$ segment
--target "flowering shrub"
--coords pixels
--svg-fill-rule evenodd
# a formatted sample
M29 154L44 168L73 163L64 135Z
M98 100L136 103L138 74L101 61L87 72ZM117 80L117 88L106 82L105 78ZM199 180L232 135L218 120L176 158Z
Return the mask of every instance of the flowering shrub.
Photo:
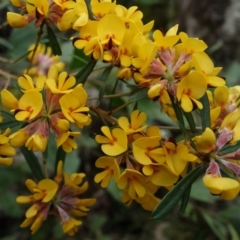
M165 34L158 30L153 30L154 22L142 23L143 14L135 5L128 9L114 1L102 0L91 0L89 7L84 0L73 1L69 0L31 0L27 1L14 0L10 2L21 11L7 13L7 21L12 28L26 28L32 21L38 30L35 43L29 47L27 58L30 64L14 84L22 92L16 96L8 89L1 90L2 111L0 143L0 164L8 166L12 164L12 159L16 152L15 148L20 147L36 181L27 178L26 185L31 195L17 197L17 203L32 204L26 212L26 218L20 227L30 227L32 233L36 232L50 214L60 220L64 234L74 235L82 222L79 218L85 216L96 200L95 198L81 198L81 194L88 190L88 182L83 180L85 173L74 173L70 176L62 170L66 154L78 149L78 139L86 127L97 121L100 129L91 135L101 147L102 155L94 161L98 171L93 180L106 189L112 180L122 192L121 201L128 205L135 201L144 209L152 212L152 219L160 219L171 211L178 201L182 199L181 209L185 209L192 184L201 175L204 186L213 194L227 200L233 200L238 196L240 189L239 179L240 175L240 111L239 107L240 91L239 86L228 88L224 79L219 74L221 67L215 67L211 59L205 51L207 47L205 42L197 38L190 37L184 32L178 32L178 25L171 27ZM62 51L56 36L59 31L64 32L71 29L72 36L69 40L75 48L80 50L91 59L76 74L65 71L65 63L58 61ZM137 101L146 98L159 102L159 107L155 111L163 111L171 120L171 125L177 126L183 135L182 140L167 133L157 125L153 125L145 112L138 109ZM111 94L106 94L104 87L98 88L97 104L92 102L89 93L91 89L87 83L97 64L101 65L104 70L100 78L106 78L115 69L116 84ZM49 164L47 152L50 136L54 136L57 150L54 177L48 178ZM160 187L166 188L168 192L161 200L157 193ZM129 116L123 114L123 109L136 102ZM40 165L34 152L42 152L44 161ZM39 43L44 36L49 38L50 46ZM112 102L122 99L123 103L114 109ZM104 99L111 99L108 108ZM11 117L11 122L6 120Z

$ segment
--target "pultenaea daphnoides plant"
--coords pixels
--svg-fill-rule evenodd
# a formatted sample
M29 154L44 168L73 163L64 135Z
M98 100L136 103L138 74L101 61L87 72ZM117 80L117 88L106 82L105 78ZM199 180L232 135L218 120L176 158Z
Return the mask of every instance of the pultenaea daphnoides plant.
M128 9L114 1L106 0L91 0L89 7L84 0L30 0L26 1L10 0L19 12L7 12L7 21L12 28L23 28L32 23L38 30L35 43L29 46L27 58L30 64L18 78L16 84L22 93L16 96L6 88L1 91L2 110L0 144L0 164L10 167L18 146L25 157L35 179L26 179L26 186L31 194L17 197L17 203L30 205L20 228L30 227L33 234L38 230L49 215L55 216L60 222L63 232L72 236L78 231L78 227L82 224L80 217L85 216L95 202L96 198L84 198L80 196L88 190L88 182L84 180L85 173L74 173L70 175L63 171L65 155L78 148L77 138L81 137L81 129L91 124L94 119L102 123L101 128L94 136L95 142L101 145L102 155L96 160L95 165L99 170L93 180L103 188L107 188L111 180L122 190L121 200L128 205L135 201L148 211L152 211L152 218L159 219L172 209L169 205L181 199L197 178L204 172L202 179L204 185L212 194L217 195L226 200L232 200L238 196L240 189L240 149L240 86L228 88L224 79L218 75L222 67L215 67L211 59L205 51L207 47L205 42L197 38L190 37L184 32L178 32L178 25L171 27L165 34L159 30L152 30L155 22L143 23L143 14L135 5ZM182 141L166 133L161 127L154 125L147 125L147 113L139 110L137 103L129 116L121 116L122 110L143 98L148 98L160 104L156 111L163 111L172 121L169 126L176 125L182 133ZM74 47L90 58L89 62L76 74L69 73L64 70L66 64L59 61L61 50L55 32L71 30L73 36L69 39ZM111 94L107 94L99 87L99 95L93 105L88 94L91 85L86 86L89 76L95 69L96 64L100 64L106 79L113 68L116 80L115 86ZM54 177L48 178L48 167L50 163L45 156L49 142L50 135L54 135L57 152ZM113 101L120 98L125 99L123 104L114 109L110 103L108 110L101 102L107 100ZM160 187L166 188L168 192L162 200L155 195ZM5 116L11 116L14 122L21 127L11 129L9 123L5 120ZM51 46L45 45L39 41L47 35ZM42 152L43 165L38 163L36 152ZM117 85L126 86L118 91Z

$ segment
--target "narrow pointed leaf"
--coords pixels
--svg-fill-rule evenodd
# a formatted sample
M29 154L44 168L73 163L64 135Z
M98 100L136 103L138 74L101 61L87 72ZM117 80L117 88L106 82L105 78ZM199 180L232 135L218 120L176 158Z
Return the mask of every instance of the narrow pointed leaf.
M111 65L107 67L106 67L102 73L100 79L101 81L105 81L111 72L113 68L113 66Z
M16 59L14 60L13 64L15 64L26 58L33 50L30 50L26 52L22 55Z
M45 178L44 177L41 167L37 158L33 152L28 150L26 147L20 147L21 151L25 158L33 174L37 180L41 180Z
M100 104L103 98L105 91L105 86L103 85L102 84L99 91L98 104Z
M1 114L4 118L4 116L8 118L15 119L14 115L12 113L2 110L0 112L0 116Z
M235 144L231 145L230 144L223 147L219 152L220 155L224 155L230 153L232 153L240 149L240 140L237 140Z
M1 123L0 124L0 130L2 131L8 128L13 128L17 126L21 126L23 124L18 121L14 120L7 120L9 121L5 121Z
M0 38L0 45L1 45L7 48L8 49L13 49L14 47L10 42L1 37Z
M147 95L148 89L142 89L136 92L130 97L128 101L130 102L134 102L144 98L147 98Z
M188 112L184 112L184 114L191 130L193 133L197 130L196 129L195 120L194 120L192 112L186 113Z
M77 84L82 83L84 85L87 80L88 77L92 72L97 62L97 60L90 60L76 75L75 77L77 82Z
M229 221L227 224L227 226L228 230L231 236L231 239L234 240L240 240L240 237L237 231Z
M219 224L218 224L217 220L216 220L205 212L203 211L201 211L201 213L203 217L207 223L208 225L219 240L225 240L226 238L227 237L223 235L219 228ZM224 231L224 229L222 228L220 229ZM222 227L224 227L223 225Z
M190 143L192 147L192 148L196 150L196 146L192 139L189 135L187 131L183 125L179 122L177 122L178 125L182 132L185 137L186 138L187 138Z
M61 146L60 146L57 151L55 161L55 172L57 169L57 167L60 160L62 160L64 164L64 162L66 157L66 153Z
M202 131L204 132L206 128L211 126L210 114L210 110L209 101L207 95L207 93L205 93L203 97L198 100L202 103L203 107L204 108L200 110L200 114L202 126Z
M47 29L48 37L50 44L51 47L54 55L58 55L58 56L62 55L61 47L60 46L58 42L57 38L55 34L49 25L47 25Z
M159 203L153 211L151 215L152 219L160 219L164 217L166 215L176 206L177 202L181 199L185 192L185 191L189 189L192 184L197 178L201 172L202 170L202 166L198 166L179 181L171 191L167 193L160 203Z
M181 205L179 211L180 213L184 213L185 210L188 204L190 196L191 190L191 185L184 193L181 200Z
M181 124L184 128L184 122L181 108L179 107L178 103L175 103L174 98L170 93L169 96L172 104L172 108L173 108L175 113L178 120Z

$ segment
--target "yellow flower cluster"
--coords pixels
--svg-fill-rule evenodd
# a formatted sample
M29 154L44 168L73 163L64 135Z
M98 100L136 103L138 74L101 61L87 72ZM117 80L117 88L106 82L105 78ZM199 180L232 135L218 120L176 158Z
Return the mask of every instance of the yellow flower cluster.
M239 193L240 189L240 168L239 164L240 158L240 151L236 149L229 153L220 152L225 149L224 148L233 146L236 142L240 140L240 113L239 104L240 90L239 86L228 88L225 86L220 86L214 90L213 95L209 90L208 95L210 106L211 125L214 130L207 128L202 135L194 137L194 141L196 145L198 154L203 159L207 159L210 163L203 180L205 186L209 188L210 193L220 195L222 199L230 200L234 199ZM222 177L221 170L220 172L221 167L226 169L230 172L233 172L237 178L233 179L229 177Z
M133 79L139 88L147 88L150 99L159 101L161 108L175 121L179 120L176 111L186 116L196 109L210 112L210 125L204 127L202 134L190 136L184 126L180 129L185 131L185 139L179 142L173 137L163 138L159 127L144 125L147 117L145 113L135 109L131 114L130 120L124 116L120 117L113 128L106 126L101 127L102 134L94 137L105 155L97 159L95 166L102 169L93 179L105 189L109 184L112 177L119 189L123 190L122 201L129 205L134 201L138 202L145 210L152 211L161 200L155 194L161 186L171 191L180 178L184 178L188 171L205 162L209 165L202 180L210 192L227 200L234 199L240 192L240 150L232 148L240 139L240 86L229 88L225 86L225 80L218 75L222 68L215 66L205 51L207 47L205 42L197 38L192 38L183 32L178 33L178 25L173 26L165 34L158 30L151 32L154 21L144 24L142 20L144 14L135 6L128 9L112 0L90 0L90 13L84 0L30 0L26 1L11 0L13 5L20 8L23 14L9 12L6 17L11 26L21 28L34 21L36 28L40 26L39 37L36 46L30 46L29 53L30 66L26 73L17 80L22 93L19 99L5 89L0 92L3 106L9 110L22 125L19 130L11 134L9 129L0 135L0 164L10 165L15 151L13 147L25 146L32 151L46 151L50 132L54 134L57 147L62 147L66 153L78 148L73 138L79 136L80 132L73 132L70 127L72 123L81 129L92 122L86 102L88 95L81 84L77 84L74 76L70 76L63 70L63 63L58 62L59 56L52 57L51 49L39 43L43 26L53 24L61 31L72 29L78 32L78 36L72 38L73 44L77 49L82 49L85 55L90 55L92 59L100 60L118 68L117 78L126 80ZM54 181L46 178L37 183L31 180L25 182L32 195L17 197L17 203L29 203L33 205L26 211L26 219L20 227L30 227L33 233L37 231L49 214L56 215L61 221L64 232L73 235L82 222L74 218L74 216L84 216L95 199L79 199L78 195L86 191L88 187L87 183L82 184L85 175L74 173L70 177L65 173L63 178L62 169L63 164L60 160ZM210 107L206 110L202 100L203 96L207 99ZM223 175L223 169L229 172L230 176ZM111 111L103 115L111 118ZM103 111L99 111L100 116ZM212 91L207 90L211 87Z
M21 225L22 229L29 226L33 234L38 230L49 215L53 215L57 217L60 221L62 225L63 232L68 234L71 236L77 232L78 228L82 223L82 222L74 217L86 216L90 206L91 206L95 203L95 199L91 198L79 198L78 196L84 193L88 188L88 183L82 181L86 174L82 173L74 173L69 177L67 173L64 173L64 178L62 173L63 162L59 161L57 172L54 180L48 179L44 179L36 183L33 180L29 179L25 182L27 187L31 193L31 195L25 196L20 196L15 200L21 204L32 204L32 206L27 210L25 216L27 217Z
M96 167L105 169L95 176L95 181L103 187L107 187L112 176L117 184L118 188L125 190L122 198L123 202L130 204L134 200L141 204L144 209L152 211L160 200L154 195L160 186L169 189L178 181L180 175L185 175L187 166L189 162L195 162L199 161L196 155L189 153L189 149L183 142L177 143L174 138L164 139L162 138L160 130L157 126L151 126L143 125L146 120L146 113L136 110L132 112L130 121L125 117L118 118L118 127L111 129L109 127L103 126L101 129L104 135L96 135L95 140L101 145L102 151L108 156L100 157L96 162ZM120 170L119 165L123 166L124 170Z
M64 67L65 64L62 62L58 62L59 58L59 56L53 56L52 53L52 49L43 44L39 44L36 49L36 51L35 53L33 52L35 45L31 45L28 49L29 53L30 52L27 58L31 63L32 64L31 68L27 71L24 72L33 77L37 77L42 75L46 77L49 70L52 65L56 65L57 66L59 71L62 71Z
M86 22L88 20L88 16L87 7L85 1L83 0L72 1L72 0L67 1L63 0L30 0L26 1L16 0L11 0L11 3L16 7L20 8L24 14L21 14L10 12L7 13L7 20L10 25L15 28L21 28L27 26L30 22L35 21L35 27L38 27L44 23L48 25L55 23L59 30L66 30L72 27L74 28L82 25L82 22Z
M72 150L77 148L77 144L72 138L79 136L81 132L73 132L70 128L71 123L72 123L81 128L91 123L90 115L88 114L89 108L85 106L88 95L81 84L76 85L76 80L74 76L69 76L67 72L59 72L58 67L54 64L48 72L48 76L40 76L34 81L29 75L25 74L18 79L18 83L23 93L19 100L14 96L9 91L5 89L1 91L2 105L13 113L16 120L24 124L19 130L9 136L10 144L14 147L20 147L25 145L29 150L36 151L40 151L44 152L46 149L50 133L52 131L56 140L57 147L61 147L67 152L71 152Z

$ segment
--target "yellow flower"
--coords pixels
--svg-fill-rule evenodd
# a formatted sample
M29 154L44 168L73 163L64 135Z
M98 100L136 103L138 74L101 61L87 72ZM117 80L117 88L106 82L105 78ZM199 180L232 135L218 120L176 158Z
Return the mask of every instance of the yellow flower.
M207 153L211 152L215 147L216 145L216 138L214 133L210 128L206 128L202 135L194 137L194 141L198 151L200 152Z
M85 106L87 99L87 94L81 84L79 84L73 89L71 93L66 94L60 98L59 102L61 106L62 112L68 121L75 123L78 127L82 128L83 126L88 125L91 123L90 115L88 114L89 108Z
M1 133L0 136L0 164L6 166L8 166L12 164L13 160L12 158L16 153L15 149L9 144L9 135L11 131L9 128L4 131L6 132Z
M26 27L29 23L29 22L26 16L23 16L19 14L11 12L8 12L7 15L7 21L11 27L16 28L21 28Z
M35 152L40 151L45 152L47 146L48 136L47 137L42 135L40 132L37 132L35 133L28 138L25 144L25 146L29 149L27 150L31 150Z
M204 74L197 72L194 71L189 73L186 77L184 77L178 85L177 90L177 97L178 101L181 101L181 105L182 109L186 112L191 112L193 109L193 103L195 103L199 109L203 109L202 103L198 101L205 93L207 89L207 80Z
M62 94L71 92L73 90L69 88L71 88L75 85L76 81L75 77L73 76L68 76L68 73L66 72L62 72L58 75L58 67L55 65L53 65L50 69L49 71L52 71L55 76L58 76L57 78L47 78L46 83L46 84L50 89L52 93L60 93Z
M25 74L24 75L18 78L18 82L19 86L24 90L21 91L25 92L30 91L42 91L44 87L45 82L45 78L41 76L39 76L36 80L35 85L32 79L29 75Z
M150 42L144 42L140 47L138 51L138 57L132 59L132 64L135 68L139 69L140 72L143 76L147 74L149 69L150 64L154 58L157 52L157 47L154 43Z
M31 228L31 233L33 234L38 231L42 224L44 220L44 218L43 214L39 214L33 217L27 218L22 222L23 223L19 226L22 228L25 228L31 225L30 230Z
M160 146L160 140L161 138L157 136L153 136L155 137L144 137L140 138L133 142L133 154L135 158L140 164L145 165L149 165L153 163L157 163L160 164L164 163L166 159L163 148L161 147Z
M19 101L7 90L5 89L1 91L2 102L3 106L10 110L10 111L15 112L15 116L16 120L20 121L31 120L35 118L40 112L42 110L43 104L42 96L39 92L33 91L27 92L23 94Z
M194 155L189 153L187 146L182 142L181 142L177 144L173 141L173 143L170 139L170 141L165 141L163 146L164 152L166 156L166 162L167 166L171 169L171 171L177 175L181 174L185 168L187 164L187 162L193 162L197 160L197 157Z
M176 24L176 25L169 29L165 35L164 37L163 34L160 30L156 30L153 32L153 36L154 42L157 46L159 49L172 47L173 46L178 42L179 38L179 36L177 36L178 26L178 24Z
M55 0L54 2L61 6L62 8L66 9L59 21L57 22L57 26L59 30L64 31L68 30L68 29L72 28L76 30L80 30L80 28L86 24L87 24L88 20L88 12L86 4L84 0L72 1L66 1L62 3L59 1Z
M128 147L127 144L128 142L126 133L121 129L119 128L115 128L110 131L109 127L103 126L101 129L101 130L105 136L100 135L96 135L95 140L102 145L101 147L103 152L107 155L112 156L116 156L121 154L126 151Z
M140 132L147 128L147 125L142 126L142 125L146 120L147 117L145 113L143 112L139 112L139 110L134 110L131 114L131 122L125 117L120 117L118 120L118 125L124 130L126 134L131 134L136 132Z
M44 179L37 183L30 179L26 180L26 185L32 195L26 196L20 196L15 200L21 204L32 204L32 206L27 210L25 214L26 218L20 227L24 228L29 226L33 234L40 228L42 224L47 218L51 214L57 217L61 221L63 232L68 234L72 236L77 232L78 227L82 222L73 217L85 216L89 210L89 207L93 205L96 200L91 198L82 199L77 197L86 191L88 187L88 183L82 181L86 174L80 173L73 173L69 178L67 173L65 173L63 178L63 162L59 161L57 168L57 173L54 180L48 179Z
M145 165L142 170L144 175L148 176L151 183L157 186L163 186L167 187L171 186L177 182L178 178L178 174L174 173L168 166L161 164L153 164L149 165Z
M74 132L68 131L61 134L61 135L57 137L56 141L57 143L57 147L58 147L62 146L63 150L68 153L70 153L73 149L77 149L77 144L73 139L73 137L77 137L80 136L80 132Z
M112 11L116 5L116 1L112 2L113 1L100 0L102 1L95 0L91 0L91 4L92 12L96 19L100 19Z
M195 67L198 72L201 72L205 74L207 78L207 82L209 86L217 87L218 86L223 86L225 85L225 81L224 79L217 76L216 76L221 70L221 68L214 68L213 62L212 61L208 55L204 52L198 52L193 54L193 62Z
M123 21L118 17L114 15L110 14L109 14L105 16L99 21L97 29L97 33L101 44L106 44L110 42L108 41L112 41L114 44L119 45L121 44L125 33L125 25Z
M101 168L105 168L103 169L105 170L100 173L96 174L94 180L96 183L100 183L101 181L101 187L105 188L109 185L111 177L113 176L115 182L117 182L120 176L120 172L119 167L115 158L111 157L105 157L105 156L97 159L96 164L95 162L96 167Z
M142 174L135 170L129 169L125 169L125 170L121 175L117 183L118 187L118 188L123 189L129 193L130 198L135 199L138 197L143 197L146 193L146 179Z
M27 210L25 214L26 218L22 224L19 226L23 228L30 226L31 225L30 229L31 229L33 235L39 228L40 228L43 222L46 218L50 207L50 202L54 198L56 193L57 193L58 188L58 184L54 181L50 179L45 179L41 180L37 185L33 180L29 179L25 182L28 188L32 194L31 196L20 196L16 198L17 203L24 204L33 203L33 205Z
M207 47L206 43L204 41L200 40L197 38L189 38L187 34L183 32L180 32L179 35L182 42L183 43L178 44L176 47L177 52L180 53L183 51L187 53L188 54L192 54L198 52L203 52Z
M73 218L70 218L70 219L62 224L63 232L68 234L68 235L72 236L77 232L78 228L82 223L82 222Z
M239 194L240 186L239 182L235 180L230 178L222 177L215 176L215 177L210 174L206 174L203 178L203 182L206 187L210 189L209 190L212 194L217 195L219 195L222 199L229 200L233 200Z

